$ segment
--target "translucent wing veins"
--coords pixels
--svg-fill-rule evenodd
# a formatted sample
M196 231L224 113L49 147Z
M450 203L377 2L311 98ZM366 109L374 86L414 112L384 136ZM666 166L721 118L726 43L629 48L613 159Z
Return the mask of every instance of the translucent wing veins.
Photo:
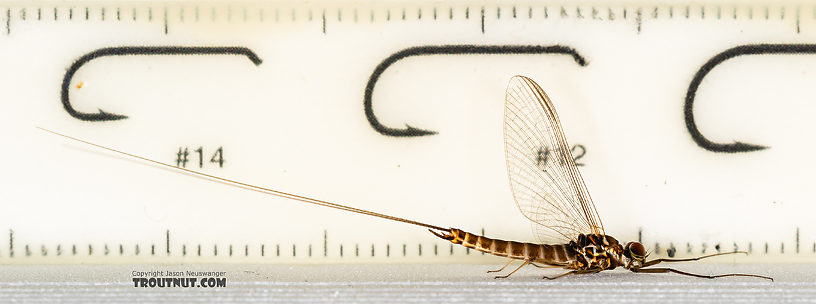
M542 89L532 80L523 76L514 76L507 87L505 109L505 153L509 179L516 204L524 216L545 228L549 228L550 232L539 230L539 238L546 239L573 240L581 233L604 234L603 226L584 182L576 166L553 105Z

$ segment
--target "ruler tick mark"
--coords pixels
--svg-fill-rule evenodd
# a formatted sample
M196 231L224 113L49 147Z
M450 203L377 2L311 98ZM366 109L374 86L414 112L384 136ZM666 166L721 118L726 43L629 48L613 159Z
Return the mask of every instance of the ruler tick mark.
M373 243L371 246L371 257L374 257L375 255L375 247Z
M109 255L109 248L107 244L104 244L103 248L104 250L104 254L105 256ZM43 248L44 250L44 247Z
M105 14L106 10L105 7L102 7L101 10L101 20L104 21L105 19Z
M485 17L485 12L484 7L481 7L481 31L484 35L485 31L485 25L484 21Z
M85 20L89 20L89 7L85 7Z
M135 247L135 251L134 251L137 256L140 254L140 249L138 244L136 244ZM76 254L75 245L74 245L73 249L74 255Z
M517 10L516 6L513 6L512 9L512 18L515 19L517 18Z
M797 254L799 253L800 243L800 234L799 227L796 228L795 241L795 253Z
M186 244L183 244L182 247L182 256L186 256Z
M501 7L498 7L497 5L496 10L496 19L499 20L500 20L501 16Z
M800 8L798 5L796 8L796 33L799 34L801 33L800 22ZM797 230L798 232L798 227Z
M69 8L69 20L73 20L73 8Z
M407 256L407 245L403 243L402 246L402 253L404 257Z
M165 6L163 10L163 16L164 30L164 34L167 35L168 33L168 28L167 7Z
M359 257L359 244L356 243L355 246L355 257Z
M116 15L117 21L121 21L121 10L118 6L116 9Z
M322 33L325 34L326 34L326 14L325 10L323 10L322 15Z
M170 251L170 233L168 228L166 231L166 244L165 242L166 248L166 254L169 256L171 252Z
M89 256L93 255L93 248L92 244L89 244L88 247L88 254ZM28 250L28 249L26 246L26 251L29 251ZM27 252L27 256L29 253Z
M151 244L151 255L155 255L155 244Z
M249 250L248 245L245 245L244 247L245 251L244 249L245 253L245 257L249 255L248 254Z
M132 21L136 21L137 19L137 12L136 8L133 8L132 11Z
M261 244L260 249L261 256L264 257L265 255L265 245L263 244Z
M5 22L6 27L7 35L10 35L11 27L10 25L11 21L11 15L10 8L8 8L6 14L6 24Z
M228 247L228 256L231 256L229 257L233 256L233 246L231 243Z
M199 256L200 258L202 250L200 249L202 248L200 243L199 245L198 243L197 248L197 256Z
M56 248L56 254L57 256L61 256L62 255L62 251L61 244L58 244Z
M31 252L28 244L26 244L24 248L25 248L25 255L26 257L30 257L31 256Z
M13 258L14 256L14 231L10 229L9 232L9 257Z
M57 21L58 19L58 9L56 6L53 11L54 11L54 21Z

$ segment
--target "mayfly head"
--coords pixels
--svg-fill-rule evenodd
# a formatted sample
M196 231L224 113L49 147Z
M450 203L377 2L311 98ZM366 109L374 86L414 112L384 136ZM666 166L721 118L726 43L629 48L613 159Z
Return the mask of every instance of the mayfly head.
M629 242L625 245L624 252L624 256L630 260L635 265L633 266L638 266L642 265L645 261L647 254L644 246L639 242Z

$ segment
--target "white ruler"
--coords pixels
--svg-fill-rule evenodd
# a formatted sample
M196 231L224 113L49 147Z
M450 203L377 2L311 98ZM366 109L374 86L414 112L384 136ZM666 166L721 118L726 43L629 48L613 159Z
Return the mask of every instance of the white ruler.
M0 249L0 263L239 262L484 261L474 252L450 245L415 227L270 197L162 169L53 136L34 128L41 126L135 154L219 176L441 226L451 226L497 238L534 241L529 222L515 208L507 181L502 138L504 88L512 75L521 74L538 81L554 101L608 233L623 241L641 239L656 256L682 256L738 249L753 253L733 261L773 260L812 261L816 255L811 159L814 103L810 99L816 67L816 6L801 4L626 4L504 2L466 3L285 2L265 4L229 3L29 2L0 4L0 53L2 105L0 134L6 143L0 197L2 203Z

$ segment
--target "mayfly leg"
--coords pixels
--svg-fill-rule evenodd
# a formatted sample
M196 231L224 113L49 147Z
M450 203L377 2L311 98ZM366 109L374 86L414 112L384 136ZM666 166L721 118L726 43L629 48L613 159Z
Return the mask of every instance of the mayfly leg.
M571 271L558 275L554 277L543 276L544 279L553 280L570 275L575 274L583 274L596 273L600 271L601 270L588 269L590 270L575 270Z
M745 277L753 277L758 278L767 279L773 282L774 280L773 278L759 275L747 274L733 274L711 275L703 275L690 273L670 268L651 268L649 269L635 268L630 269L634 272L643 273L665 273L670 272L683 275L701 278L705 278L712 279L716 278L736 276Z
M507 268L508 266L514 262L514 259L510 259L504 266L497 270L488 270L487 273L491 273L500 272Z
M641 267L646 267L658 264L662 262L682 262L695 261L707 258L724 255L735 254L741 253L746 255L749 253L742 251L735 251L731 252L726 252L707 255L692 258L680 259L663 259L663 258L650 261L644 263Z
M506 278L510 276L526 265L531 263L533 261L530 259L525 259L523 263L518 267L514 270L508 274L503 276L496 276L493 278L498 279L502 279ZM509 262L505 267L510 264Z

